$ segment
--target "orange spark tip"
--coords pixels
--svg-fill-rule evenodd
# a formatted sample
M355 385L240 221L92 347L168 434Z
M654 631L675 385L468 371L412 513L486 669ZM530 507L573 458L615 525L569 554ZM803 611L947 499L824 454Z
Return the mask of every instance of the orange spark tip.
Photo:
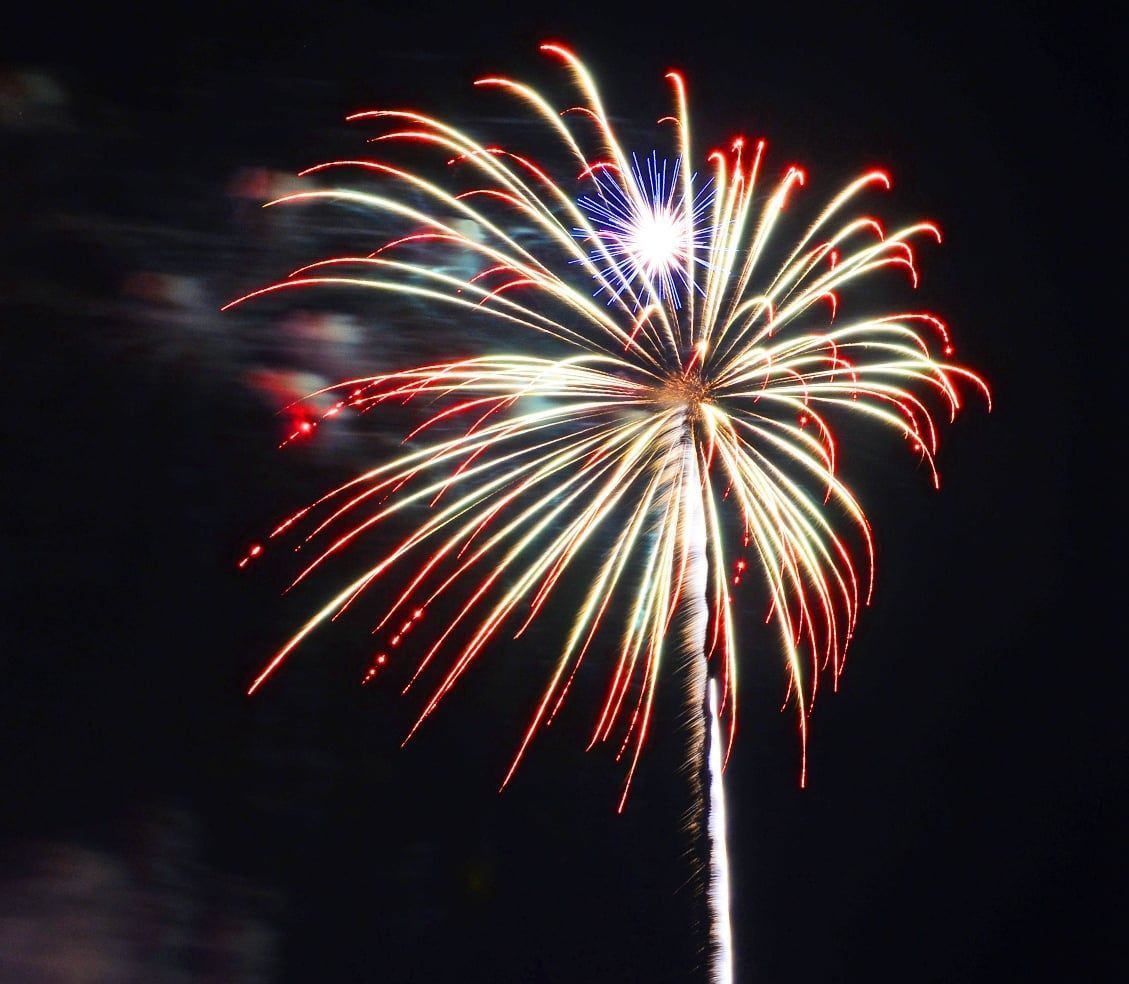
M241 569L247 566L250 561L262 554L263 548L260 544L256 543L251 545L246 555L238 562L237 566Z

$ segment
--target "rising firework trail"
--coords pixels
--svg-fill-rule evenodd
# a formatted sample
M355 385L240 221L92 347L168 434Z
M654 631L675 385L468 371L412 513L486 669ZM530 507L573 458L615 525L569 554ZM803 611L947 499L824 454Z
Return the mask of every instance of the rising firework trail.
M363 571L341 584L269 661L249 687L257 692L313 631L348 614L365 619L379 641L364 683L416 655L403 671L404 693L429 686L406 742L438 709L493 639L504 633L518 639L555 600L567 578L588 585L501 783L508 785L538 732L554 720L583 667L606 667L604 698L594 713L587 747L610 745L625 771L617 808L623 810L652 726L657 687L668 676L680 677L696 716L689 753L708 778L704 794L713 977L726 982L732 977L722 775L736 732L738 697L737 602L762 605L767 635L783 659L800 738L800 783L806 781L808 724L822 672L837 686L860 610L870 600L874 575L874 538L860 503L839 476L839 429L853 414L890 430L938 485L936 408L956 417L963 383L988 393L980 377L951 361L953 346L943 321L919 309L845 315L859 281L901 274L918 285L917 243L941 238L930 221L889 229L877 218L855 212L857 200L892 184L884 171L870 170L847 184L803 227L784 219L807 175L796 165L765 181L765 142L739 138L701 158L694 150L683 77L668 73L673 110L658 123L670 135L668 152L631 155L619 140L588 70L567 47L546 43L541 50L566 66L581 104L556 106L534 89L505 77L482 78L476 85L514 98L545 126L559 150L553 158L482 142L430 115L407 109L370 110L349 118L370 127L377 154L318 165L306 173L320 178L348 170L369 183L352 187L316 187L269 204L341 204L396 225L395 233L355 254L324 258L231 303L312 287L363 291L427 305L436 316L492 321L511 351L460 357L347 381L315 396L333 395L326 417L409 404L428 407L399 452L287 518L270 536L296 536L313 555L293 580L296 586L375 541L376 530L392 523L393 545L375 547ZM423 163L395 163L401 149ZM240 566L264 551L256 544Z
M729 866L726 833L726 817L719 715L719 703L716 680L711 680L709 690L708 815L709 861L710 866L708 891L711 916L712 950L711 970L716 984L732 984L733 975L732 931L729 904Z

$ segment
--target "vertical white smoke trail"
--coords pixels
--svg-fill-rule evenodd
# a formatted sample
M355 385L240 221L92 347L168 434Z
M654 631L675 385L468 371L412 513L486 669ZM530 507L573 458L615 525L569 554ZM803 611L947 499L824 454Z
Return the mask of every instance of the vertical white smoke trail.
M684 424L684 454L681 471L682 484L680 518L685 567L679 623L682 631L682 661L681 672L686 682L686 697L689 758L687 764L692 780L694 797L700 801L703 796L701 782L706 744L706 724L705 719L707 668L705 656L709 616L707 601L707 533L697 452L686 424Z
M690 714L691 756L690 769L700 777L704 760L709 781L704 797L698 783L695 791L702 799L709 853L706 892L710 926L710 976L714 984L733 984L732 939L729 906L729 884L719 713L716 681L709 680L708 703L706 694L707 674L705 651L708 624L706 539L707 535L697 452L693 442L686 440L684 457L681 521L686 564L682 626Z
M733 984L732 946L732 935L729 905L729 865L727 852L725 803L723 782L718 692L717 680L712 678L709 682L709 705L708 768L709 781L708 802L709 882L708 890L713 948L711 974L714 984Z

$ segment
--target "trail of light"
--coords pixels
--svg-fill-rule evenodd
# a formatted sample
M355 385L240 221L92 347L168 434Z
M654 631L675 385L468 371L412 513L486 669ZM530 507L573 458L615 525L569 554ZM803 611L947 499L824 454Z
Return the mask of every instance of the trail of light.
M709 741L708 760L709 792L708 825L710 882L708 890L708 899L711 916L711 940L713 947L711 963L711 978L714 984L733 984L733 947L730 908L730 877L727 844L727 830L721 747L720 716L717 681L712 678L709 682Z

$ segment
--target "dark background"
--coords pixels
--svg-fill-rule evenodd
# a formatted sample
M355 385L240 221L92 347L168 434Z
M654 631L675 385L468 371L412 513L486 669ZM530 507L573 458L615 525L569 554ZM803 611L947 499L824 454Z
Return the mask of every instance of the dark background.
M871 163L888 166L896 182L887 210L939 218L947 242L923 256L923 300L950 320L963 358L992 381L997 409L989 416L975 402L943 436L941 493L879 437L864 434L846 468L879 534L879 580L839 695L821 700L814 715L809 789L798 790L797 744L774 654L751 651L740 739L727 777L740 981L1108 979L1104 967L1125 957L1124 843L1114 820L1125 793L1119 612L1110 606L1123 485L1107 472L1123 446L1095 401L1109 367L1123 360L1118 283L1097 276L1121 205L1124 109L1112 91L1113 13L1076 4L959 13L949 6L825 12L813 7L642 9L465 6L459 14L419 5L329 3L238 8L140 6L75 14L28 8L4 31L0 189L6 602L0 663L0 977L15 981L665 981L705 979L682 815L687 805L677 742L655 742L625 816L613 814L620 772L604 757L582 754L583 713L548 735L506 796L494 789L543 674L516 645L493 653L414 746L398 750L411 710L390 688L355 686L368 654L363 634L329 633L251 701L244 686L312 599L278 600L283 570L236 571L234 563L272 521L382 451L378 434L342 434L322 446L275 450L282 426L254 373L313 367L326 378L411 356L404 330L356 315L362 337L328 345L285 326L286 306L221 317L218 305L307 259L318 229L260 224L240 189L360 146L339 120L354 108L409 102L489 132L491 115L513 110L469 88L485 72L552 81L535 45L548 37L569 41L594 69L613 114L645 124L662 112L661 73L675 65L687 72L698 133L719 142L739 130L768 137L775 165L803 163L816 199Z

